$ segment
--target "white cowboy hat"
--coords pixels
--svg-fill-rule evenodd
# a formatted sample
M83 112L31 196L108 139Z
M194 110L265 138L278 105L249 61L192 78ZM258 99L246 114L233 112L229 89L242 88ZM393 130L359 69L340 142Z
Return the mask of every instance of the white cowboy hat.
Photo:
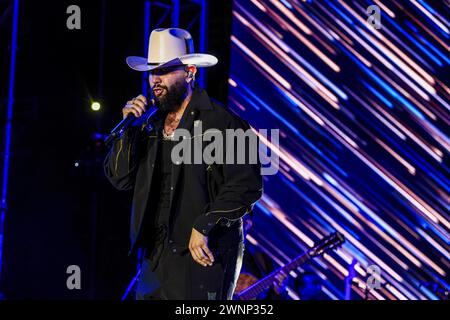
M194 53L194 49L193 40L189 32L183 29L177 28L160 28L152 31L149 39L148 58L133 56L126 57L126 61L129 67L138 71L147 71L159 68L182 65L195 65L198 67L209 67L215 65L218 61L217 57L207 54Z

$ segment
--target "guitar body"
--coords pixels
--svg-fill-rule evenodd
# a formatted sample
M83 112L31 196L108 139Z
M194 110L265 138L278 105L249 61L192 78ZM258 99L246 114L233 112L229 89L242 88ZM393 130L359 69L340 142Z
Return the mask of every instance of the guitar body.
M241 273L238 278L235 290L234 295L238 295L243 291L254 284L258 282L259 279L255 276L249 273Z

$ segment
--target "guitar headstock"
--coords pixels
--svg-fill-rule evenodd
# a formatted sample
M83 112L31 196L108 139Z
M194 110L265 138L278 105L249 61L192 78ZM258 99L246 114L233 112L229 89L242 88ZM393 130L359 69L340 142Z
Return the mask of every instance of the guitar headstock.
M309 249L308 254L312 257L320 256L321 255L327 251L330 250L334 249L340 246L345 242L345 238L342 234L338 232L335 232L325 237L318 242L317 242L313 248Z

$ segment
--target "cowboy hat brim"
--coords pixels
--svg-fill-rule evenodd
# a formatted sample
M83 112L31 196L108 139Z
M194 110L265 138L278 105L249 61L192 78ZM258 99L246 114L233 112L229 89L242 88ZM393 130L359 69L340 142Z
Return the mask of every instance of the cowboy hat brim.
M215 56L207 54L202 54L195 53L191 54L187 54L163 63L148 63L147 59L143 57L131 56L126 58L127 65L131 68L137 71L149 71L161 68L165 68L180 65L194 65L198 67L209 67L213 66L217 64L218 60Z

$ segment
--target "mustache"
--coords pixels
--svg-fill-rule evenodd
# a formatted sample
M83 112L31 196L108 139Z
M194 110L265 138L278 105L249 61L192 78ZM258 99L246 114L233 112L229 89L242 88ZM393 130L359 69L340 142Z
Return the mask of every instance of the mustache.
M160 85L156 85L152 87L152 90L159 89L167 89L167 87L165 86Z

